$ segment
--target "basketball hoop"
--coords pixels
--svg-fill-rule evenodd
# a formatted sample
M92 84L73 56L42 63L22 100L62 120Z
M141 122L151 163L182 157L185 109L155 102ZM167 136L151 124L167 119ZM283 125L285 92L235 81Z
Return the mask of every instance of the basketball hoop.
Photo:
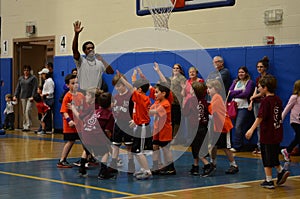
M172 11L177 4L176 3L177 1L184 2L184 0L143 0L143 1L145 4L145 6L149 11L150 12L153 19L155 28L159 30L168 30L168 22Z

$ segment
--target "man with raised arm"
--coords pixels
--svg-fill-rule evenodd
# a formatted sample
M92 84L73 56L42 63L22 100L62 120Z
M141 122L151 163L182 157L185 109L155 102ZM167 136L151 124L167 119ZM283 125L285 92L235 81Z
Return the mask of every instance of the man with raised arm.
M102 75L104 71L108 74L112 74L115 72L114 71L110 65L106 62L100 54L96 54L94 49L95 49L93 42L89 41L85 42L82 47L83 52L86 56L85 57L80 55L78 48L78 41L79 35L83 28L80 21L77 21L73 23L74 29L74 37L72 46L73 56L76 66L78 70L78 74L79 84L81 89L85 90L89 88L96 87L104 91L103 86Z

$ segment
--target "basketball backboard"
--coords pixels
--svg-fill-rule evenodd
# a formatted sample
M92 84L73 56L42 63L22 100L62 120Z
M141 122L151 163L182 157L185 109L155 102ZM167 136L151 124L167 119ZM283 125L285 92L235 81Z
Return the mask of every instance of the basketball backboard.
M179 8L175 8L174 7L173 12L177 12L184 11L201 9L218 7L231 6L232 6L235 4L235 0L185 0L185 3L184 7ZM149 15L150 13L148 7L147 9L147 5L146 1L148 0L136 0L136 14L139 16ZM169 0L171 1L173 0Z

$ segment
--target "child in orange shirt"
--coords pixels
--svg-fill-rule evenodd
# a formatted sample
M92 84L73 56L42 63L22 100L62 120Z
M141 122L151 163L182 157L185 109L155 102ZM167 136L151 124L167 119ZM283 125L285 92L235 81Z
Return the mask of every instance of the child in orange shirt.
M170 92L170 90L166 84L167 83L162 83L155 86L155 102L150 108L149 115L154 116L153 139L153 165L152 172L153 174L168 175L175 175L176 171L174 167L172 152L170 149L170 143L172 140L172 136L171 113L171 105L168 99ZM164 155L165 163L166 167L159 170L158 164L159 160L159 151L161 147Z
M223 88L219 80L214 79L207 81L208 93L211 97L211 103L208 108L209 112L212 116L213 123L214 128L211 134L213 138L213 143L210 143L214 146L211 150L211 156L212 162L215 167L216 163L217 149L219 148L223 149L230 163L230 168L224 173L229 174L234 174L239 172L239 169L234 159L233 153L230 150L231 146L230 139L230 131L233 127L230 119L226 111L225 105L221 95L219 94Z
M151 171L150 169L145 155L147 151L152 151L152 137L150 127L149 125L150 121L149 112L150 104L150 100L148 96L146 96L146 92L148 91L149 87L149 81L144 79L140 79L136 81L133 86L124 78L121 76L119 71L116 71L120 78L120 80L132 93L132 101L134 102L133 119L129 122L131 127L135 127L136 128L135 132L136 136L134 138L131 152L135 154L136 159L137 159L141 169L140 171L134 173L134 176L139 180L149 179L152 175Z
M63 131L64 139L66 142L62 152L61 157L57 165L58 168L70 168L73 166L66 161L67 157L72 147L76 140L80 140L75 124L72 110L69 109L69 104L73 104L76 108L78 111L82 111L84 108L85 98L83 94L79 92L77 92L78 88L78 83L77 79L75 75L70 74L65 77L65 83L69 89L69 90L64 97L62 103L60 112L62 113L63 117Z

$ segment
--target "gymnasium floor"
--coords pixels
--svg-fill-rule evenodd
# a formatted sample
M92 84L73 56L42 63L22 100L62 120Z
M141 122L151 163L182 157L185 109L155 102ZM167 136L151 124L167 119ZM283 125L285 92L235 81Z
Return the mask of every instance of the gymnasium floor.
M58 169L56 165L64 144L61 134L56 134L39 136L31 132L26 133L16 130L0 136L0 147L1 151L0 162L0 199L21 199L25 198L36 199L66 199L109 198L158 198L162 199L169 198L221 198L225 199L240 198L300 198L300 172L299 157L292 157L292 162L288 165L291 172L291 175L283 186L277 187L273 190L263 189L259 185L264 177L263 167L259 156L253 155L249 152L241 152L235 154L237 162L239 166L240 172L235 175L227 175L224 173L228 166L228 162L225 156L220 153L217 160L217 169L213 176L205 178L187 175L192 163L192 156L190 152L187 152L174 163L178 174L174 176L155 176L149 180L139 181L123 172L119 173L116 179L104 180L97 180L98 168L92 168L88 170L88 175L86 178L78 176L76 167L69 169ZM80 156L82 149L80 143L74 145L68 160L70 162L75 162Z

